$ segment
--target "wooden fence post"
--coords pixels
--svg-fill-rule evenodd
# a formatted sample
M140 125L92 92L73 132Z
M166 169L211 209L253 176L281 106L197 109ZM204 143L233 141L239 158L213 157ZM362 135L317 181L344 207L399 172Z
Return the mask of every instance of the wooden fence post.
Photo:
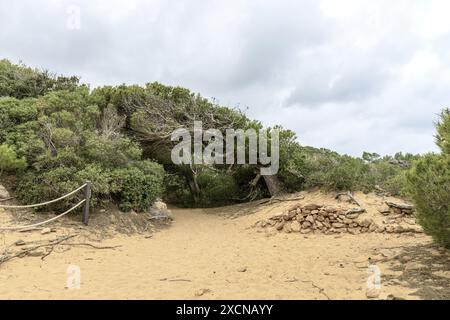
M90 207L91 189L91 182L87 180L86 185L84 191L85 200L83 211L82 222L86 225L88 225L89 221L89 211Z

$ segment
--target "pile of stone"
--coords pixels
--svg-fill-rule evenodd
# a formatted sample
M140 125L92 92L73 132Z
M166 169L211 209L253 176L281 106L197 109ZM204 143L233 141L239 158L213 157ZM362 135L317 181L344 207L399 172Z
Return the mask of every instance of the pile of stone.
M389 223L384 221L383 224L378 224L371 219L361 219L360 216L366 211L361 208L347 209L349 210L314 204L298 205L291 208L284 213L275 215L269 218L257 222L254 226L264 228L271 228L281 232L307 234L311 233L332 234L348 233L353 234L369 233L373 232L382 233L391 233L420 232L420 228L414 225L402 225L395 223Z
M379 212L386 216L391 215L412 216L414 215L415 211L413 206L412 205L404 204L399 204L391 202L386 202L386 207L379 209Z

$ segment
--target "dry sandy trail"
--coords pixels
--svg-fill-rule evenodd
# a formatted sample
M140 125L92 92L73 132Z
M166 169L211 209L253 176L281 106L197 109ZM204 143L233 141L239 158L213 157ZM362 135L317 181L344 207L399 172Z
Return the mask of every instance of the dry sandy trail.
M56 250L43 261L38 256L12 260L0 266L0 299L329 299L366 299L367 259L373 255L375 249L386 248L427 246L432 242L427 236L421 235L397 237L393 235L375 234L334 236L287 234L265 234L250 227L259 215L242 216L233 220L216 214L220 209L209 210L193 209L173 209L175 221L172 226L156 233L149 240L141 235L126 236L118 235L103 241L100 245L122 245L115 250L101 250L75 246L64 252ZM394 271L394 262L379 263L382 273L382 297L391 294L410 299L421 298L413 293L418 290L406 280L386 280L400 276L402 271ZM67 267L72 264L81 267L81 289L66 289ZM52 238L56 235L7 233L0 236L1 246L22 239L26 241L45 237ZM207 289L202 296L195 295L200 289ZM246 268L245 272L237 271L242 268ZM437 288L442 292L446 288Z

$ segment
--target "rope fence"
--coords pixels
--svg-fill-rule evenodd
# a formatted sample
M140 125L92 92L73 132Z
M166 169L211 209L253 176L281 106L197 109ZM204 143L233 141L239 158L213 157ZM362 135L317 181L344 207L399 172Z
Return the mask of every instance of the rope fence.
M82 190L84 190L84 199L66 211L50 219L37 223L29 225L23 226L18 226L0 227L0 231L6 231L19 230L33 228L49 223L58 219L66 215L74 210L84 204L82 215L82 222L86 225L88 225L89 219L89 212L91 193L91 182L86 182L85 184L71 192L67 194L56 199L41 203L29 205L0 205L0 208L11 209L18 209L40 207L60 201L73 195Z

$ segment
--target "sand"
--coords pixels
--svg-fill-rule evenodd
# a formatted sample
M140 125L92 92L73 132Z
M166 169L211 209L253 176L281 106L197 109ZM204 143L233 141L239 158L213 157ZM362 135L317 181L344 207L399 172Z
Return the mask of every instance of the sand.
M404 299L450 299L450 265L448 252L434 245L429 237L423 234L411 235L381 234L343 235L338 236L267 233L252 227L255 222L268 215L282 210L293 203L280 203L255 207L251 204L213 209L172 209L174 220L173 225L157 232L149 239L140 234L128 235L117 234L96 244L104 246L122 246L116 249L102 250L85 247L60 247L42 261L40 257L27 257L14 259L0 265L0 299L366 299L368 258L381 269L381 286L380 299L385 299L389 296ZM20 239L27 241L41 239L50 239L70 232L64 228L58 227L56 233L42 235L38 232L24 233L0 233L0 249ZM80 266L81 284L79 289L66 289L67 269L71 265ZM308 201L331 201L329 196L310 194ZM371 198L360 195L365 206L377 205L375 196ZM0 222L5 223L5 211Z

